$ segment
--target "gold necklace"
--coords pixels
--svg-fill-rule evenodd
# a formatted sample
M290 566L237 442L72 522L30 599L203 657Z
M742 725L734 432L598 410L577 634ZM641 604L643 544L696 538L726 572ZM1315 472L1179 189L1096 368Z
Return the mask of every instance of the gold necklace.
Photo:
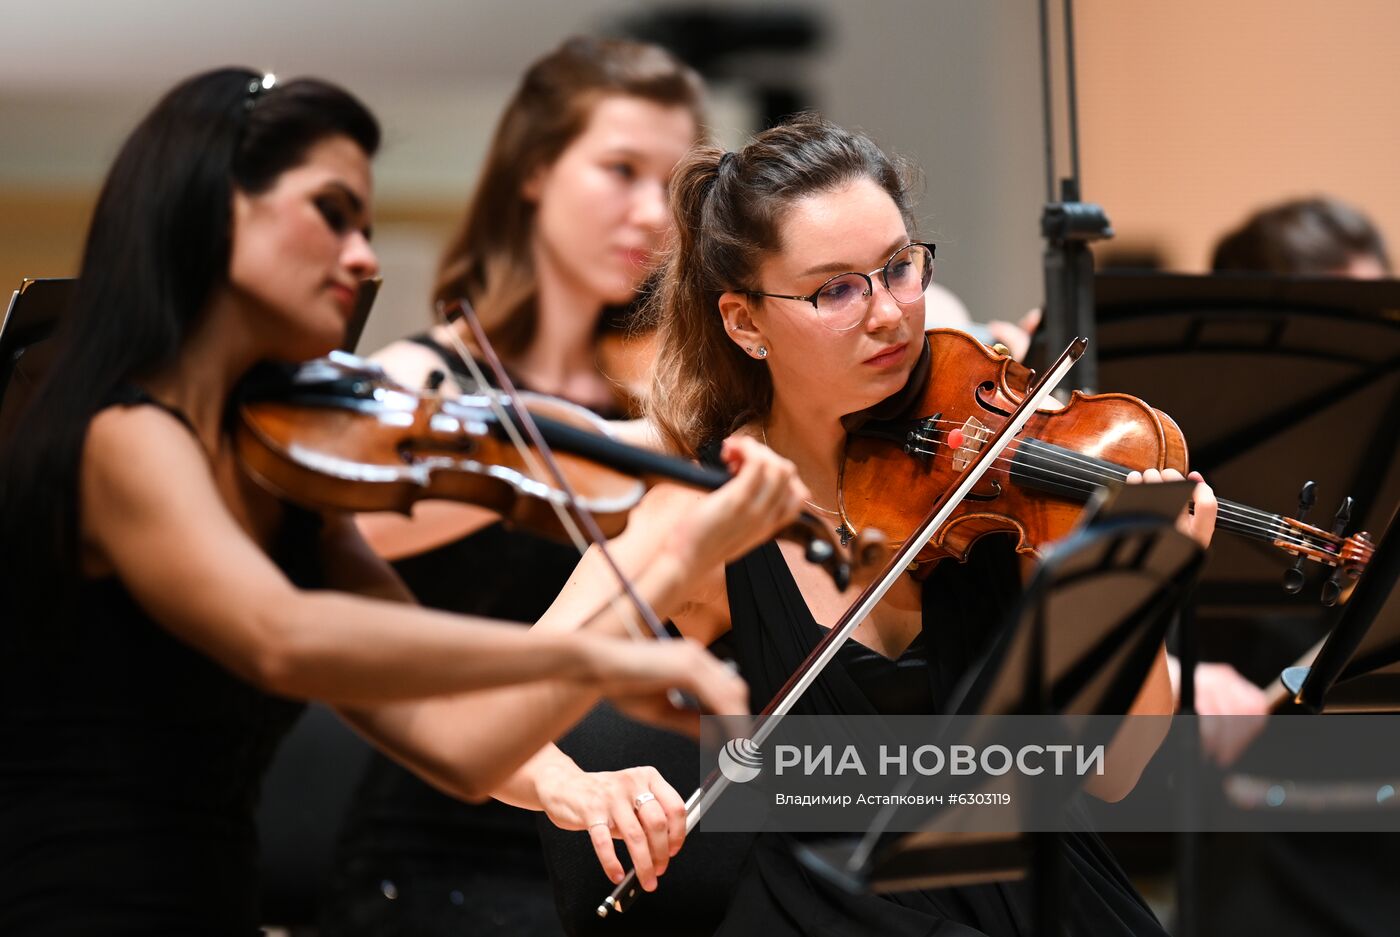
M838 510L834 510L823 507L809 500L804 499L804 504L821 513L831 517L839 518L840 522L836 528L836 532L843 547L848 545L855 535L856 529L847 516L844 501L844 491L843 486L845 461L843 444L843 454L838 468L837 491ZM759 426L763 444L770 449L766 433L766 424Z

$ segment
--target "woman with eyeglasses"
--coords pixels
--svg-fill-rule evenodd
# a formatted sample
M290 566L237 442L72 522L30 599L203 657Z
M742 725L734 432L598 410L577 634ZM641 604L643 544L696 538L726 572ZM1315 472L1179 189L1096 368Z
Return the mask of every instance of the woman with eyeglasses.
M693 643L640 644L596 634L551 634L415 607L398 577L367 549L348 515L299 510L258 487L239 467L231 436L239 379L261 360L298 361L323 355L341 343L360 279L374 273L370 161L379 141L378 123L356 98L314 78L279 85L240 68L190 77L166 94L123 144L96 204L59 356L0 455L0 596L5 644L0 673L0 933L251 934L257 932L253 810L269 755L307 698L329 701L362 733L444 789L475 800L605 695L660 723L679 727L696 721L667 704L664 689L680 686L716 711L743 712L743 682ZM668 615L690 566L739 554L795 517L804 492L788 465L747 440L726 446L737 479L713 494L642 563L625 562L641 594ZM476 716L474 691L526 682L552 705L512 713L505 725L489 726ZM606 603L579 615L605 631L619 612Z
M529 67L501 117L461 223L440 264L433 299L446 304L464 296L472 302L516 387L567 398L615 421L635 416L638 400L605 367L632 320L631 309L670 231L666 192L675 166L703 132L702 86L697 73L657 46L622 39L571 38ZM391 929L418 934L559 934L533 814L498 801L474 806L448 797L388 758L374 757L361 780L342 829L334 888L322 920L323 931L339 935L377 934ZM373 548L393 564L420 602L430 607L530 624L541 616L580 561L576 548L503 525L485 511L456 503L421 502L411 515L362 515L359 526ZM473 377L458 353L475 345L464 322L434 325L371 356L402 384L421 387L433 371L445 375L442 393L473 389ZM599 791L664 785L640 768L627 774L592 776ZM616 813L620 836L642 837L641 825L630 809Z
M868 139L812 116L762 132L737 153L698 148L677 169L671 200L678 238L654 301L660 348L646 413L672 452L712 459L714 443L734 432L765 442L792 460L812 494L806 508L846 527L840 467L847 433L842 420L902 392L924 349L924 292L931 279L935 250L913 234L907 174ZM845 894L798 868L786 836L728 837L744 854L738 874L710 865L682 867L688 850L714 838L702 832L686 843L656 895L642 896L630 911L597 924L593 909L624 872L607 839L560 832L547 837L560 905L572 933L867 934L1021 934L1032 928L1029 890L1022 884L999 884L882 896ZM1008 542L989 539L976 546L968 564L941 563L923 581L902 577L792 711L801 714L934 714L1018 595L1020 570ZM725 641L749 683L755 708L772 697L853 599L810 570L787 545L769 542L735 563L693 569L686 604L672 619L682 633L708 644ZM1065 855L1072 892L1065 904L1073 933L1162 934L1160 926L1097 838L1069 835ZM629 560L646 555L695 502L690 492L671 488L652 491L613 548ZM587 774L554 749L533 759L512 783L542 778L556 791L588 787ZM597 602L597 556L588 556L555 604L556 612ZM1149 751L1113 763L1091 792L1120 799L1135 783ZM1172 695L1161 655L1132 711L1169 714ZM1214 500L1205 484L1197 485L1195 514L1181 523L1203 542L1213 530ZM645 890L656 889L660 865L638 875ZM585 870L591 846L608 878ZM647 752L634 750L610 756L645 760ZM684 898L686 913L674 913L673 896Z

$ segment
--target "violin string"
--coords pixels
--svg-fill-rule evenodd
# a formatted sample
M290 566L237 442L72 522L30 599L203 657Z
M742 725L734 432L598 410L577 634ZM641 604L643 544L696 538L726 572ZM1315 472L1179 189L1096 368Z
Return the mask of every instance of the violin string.
M1125 480L1129 470L1122 466L1113 467L1117 471L1110 470L1102 463L1066 450L1048 450L1048 444L1042 444L1046 449L1036 448L1033 440L1025 440L1018 449L1030 455L1042 464L1072 465L1077 464L1095 472L1100 477L1120 481ZM1222 500L1221 505L1226 506L1237 515L1249 515L1267 524L1277 524L1283 519L1280 515L1236 503ZM979 439L985 439L988 428L972 428ZM960 425L955 420L941 419L934 422ZM958 450L972 452L977 450L965 445Z
M1218 518L1226 529L1278 543L1327 554L1334 552L1325 545L1319 545L1301 531L1285 526L1279 516L1252 509L1245 511L1238 510L1241 506L1223 500L1218 502ZM1107 471L1098 463L1080 460L1080 464L1094 468L1094 479L1055 470L1046 466L1074 464L1068 460L1027 449L1021 463L1022 468L1031 468L1043 475L1051 475L1064 480L1057 483L1088 498L1100 487L1095 481L1122 481L1128 473ZM1015 459L1003 456L995 461L1015 468ZM976 450L965 446L956 451L972 453ZM992 469L1012 475L1010 468ZM1267 522L1260 522L1255 516L1265 518ZM930 439L933 443L938 444L940 440Z
M1328 553L1332 552L1297 531L1284 525L1276 519L1261 524L1253 515L1235 510L1228 502L1220 501L1217 516L1222 528L1273 542ZM1063 487L1076 491L1086 496L1092 493L1097 486L1082 477L1055 471L1046 467L1043 461L1034 466L1027 464L1036 460L1027 460L1022 467L1035 469L1035 473L1058 476L1066 481L1057 482ZM1115 477L1105 475L1101 478L1110 479Z
M1097 489L1096 481L1124 481L1129 473L1127 469L1111 469L1099 462L1070 453L1064 455L1030 446L1023 441L1018 451L1022 456L1022 465L1065 480L1059 484L1088 496ZM1321 546L1303 531L1285 526L1281 516L1221 499L1218 503L1218 518L1229 523L1222 525L1239 533L1252 534L1271 541L1325 553L1332 553L1325 544ZM1093 478L1057 471L1047 466L1078 467L1091 474ZM1015 457L999 456L996 461L1014 467ZM972 454L976 449L965 445L956 451ZM946 441L933 438L929 442L946 445ZM937 422L957 424L952 419ZM979 438L986 438L980 434L986 429L978 429ZM999 469L1011 474L1008 468Z
M485 397L499 424L521 456L529 472L537 479L542 481L548 477L541 458L526 442L500 402L501 391L487 381L475 359L456 330L450 326L445 330L454 349L477 383L480 395ZM644 617L646 612L632 604L624 582L624 590L612 595L606 604L617 614L631 638L635 640L646 639L637 617ZM589 543L572 515L553 498L546 498L552 509L560 521L573 545L582 557L587 551ZM620 570L602 548L605 556L619 580L624 580ZM517 400L516 405L523 408L525 402ZM581 511L585 509L575 501L576 508Z
M1057 449L1054 453L1043 450L1035 452L1040 457L1056 460L1058 464L1078 464L1101 473L1107 468L1103 464L1075 452ZM1252 514L1263 521L1275 524L1282 519L1281 515L1233 502L1228 502L1233 508L1242 513ZM931 422L952 425L956 428L962 428L984 442L991 430L987 427L969 427L955 420L943 418ZM1125 480L1129 470L1124 467L1116 466L1121 473L1116 472L1110 476L1119 481ZM1025 442L1036 442L1024 440L1021 448L1025 448ZM1050 444L1039 444L1046 447Z
M1239 533L1255 535L1263 539L1284 543L1301 548L1330 552L1295 530L1284 525L1280 518L1259 512L1240 511L1234 502L1218 501L1218 518L1226 528ZM1053 475L1065 480L1058 483L1064 487L1076 490L1086 495L1091 494L1096 488L1092 480L1076 475L1056 471L1046 465L1064 465L1067 461L1032 452L1022 461L1022 465L1047 475ZM1126 474L1099 472L1096 476L1098 480L1121 481ZM1264 523L1259 520L1258 516L1268 518ZM1014 466L1014 460L1007 459L1007 463Z
M1026 463L1035 465L1043 470L1046 465L1064 466L1069 465L1082 465L1094 473L1096 478L1124 481L1128 472L1109 468L1089 460L1064 458L1055 452L1024 444L1019 451L1024 453ZM1226 500L1221 498L1218 502L1220 516L1237 520L1242 523L1248 523L1257 530L1284 530L1281 516Z

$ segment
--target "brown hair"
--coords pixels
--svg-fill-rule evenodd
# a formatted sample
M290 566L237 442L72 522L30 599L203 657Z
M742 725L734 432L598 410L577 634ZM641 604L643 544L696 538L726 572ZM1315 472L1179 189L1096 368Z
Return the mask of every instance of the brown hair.
M773 398L768 367L744 354L727 335L717 302L724 291L753 287L753 277L764 254L780 249L779 229L785 209L796 200L868 177L890 195L912 231L913 169L887 156L868 136L843 129L817 115L805 114L756 135L747 146L732 154L713 147L696 148L678 167L672 181L671 207L675 223L675 243L649 307L658 329L658 352L645 411L666 442L677 451L694 457L700 446L729 434L748 418L766 416Z
M703 86L697 73L660 47L625 40L573 37L530 67L500 119L464 219L441 260L433 293L435 302L471 298L493 344L509 356L527 349L536 329L536 281L529 244L535 209L522 193L526 181L538 168L550 165L586 127L596 101L608 95L627 95L691 110L698 128L703 126Z
M1373 257L1389 273L1391 266L1382 237L1372 222L1360 211L1336 199L1324 196L1292 200L1264 208L1250 216L1242 226L1225 236L1215 248L1211 268L1216 271L1254 271L1299 275L1320 275L1339 272L1356 258Z

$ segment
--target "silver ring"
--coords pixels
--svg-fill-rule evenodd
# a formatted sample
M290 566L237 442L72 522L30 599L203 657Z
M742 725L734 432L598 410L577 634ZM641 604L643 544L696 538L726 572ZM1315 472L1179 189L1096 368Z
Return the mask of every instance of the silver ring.
M633 798L634 809L638 810L646 804L656 800L655 795L649 791L643 791Z
M600 819L589 824L588 829L590 829L601 826L611 828L612 824L609 819Z

